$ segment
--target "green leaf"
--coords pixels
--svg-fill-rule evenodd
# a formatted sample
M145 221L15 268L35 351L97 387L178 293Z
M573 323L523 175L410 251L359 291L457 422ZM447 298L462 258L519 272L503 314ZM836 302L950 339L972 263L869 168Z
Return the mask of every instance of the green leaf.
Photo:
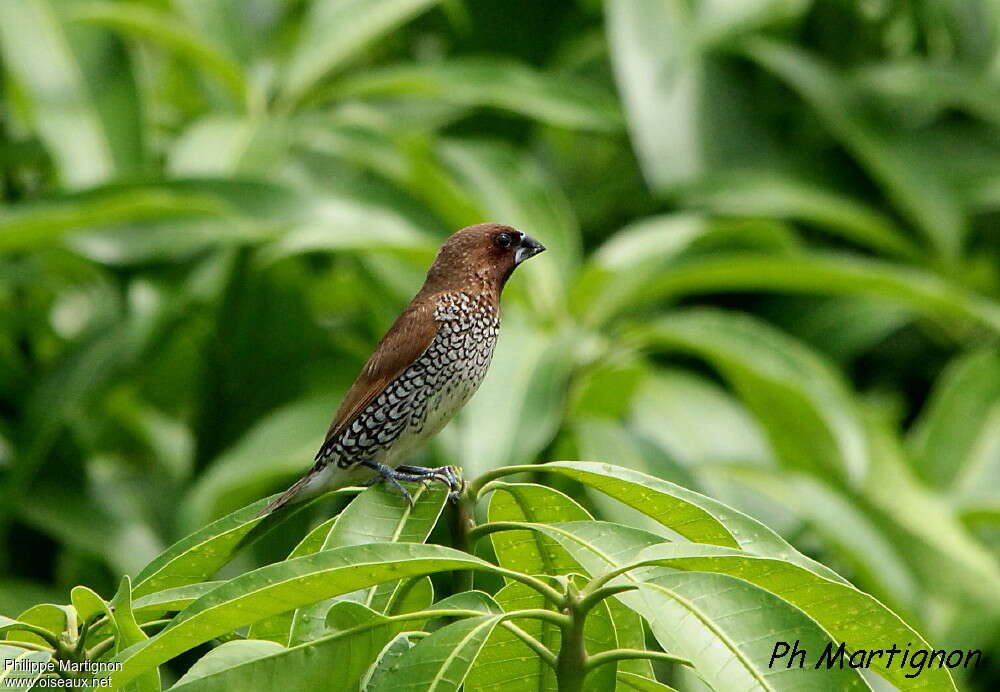
M632 673L619 671L616 678L618 684L616 688L617 692L677 692L673 688L669 686L648 677L639 675Z
M43 626L6 617L0 615L0 634L10 641L28 642L51 647L52 643L48 638L56 638L63 630L52 631ZM10 636L13 632L25 633L18 637ZM28 613L30 619L32 613Z
M128 2L96 2L75 4L71 14L72 19L112 28L127 34L157 43L185 60L192 66L214 76L230 93L237 104L246 103L247 87L241 67L208 39L195 29L169 14L138 3Z
M42 665L52 660L50 652L34 651L29 651L13 646L0 645L0 656L5 660L16 661L16 664L4 667L0 672L0 685L4 688L35 689L34 684L27 684L26 680L38 681L44 674L44 669Z
M704 170L705 165L699 116L703 75L698 49L694 44L691 12L686 3L675 0L653 3L629 0L606 3L607 28L610 52L634 147L645 177L651 186L659 188L695 177Z
M375 610L389 615L395 615L428 609L434 601L435 596L433 583L430 577L421 577L401 581L395 584L381 585L375 588L371 603L371 607Z
M465 691L470 692L485 692L499 690L514 692L555 692L557 685L554 670L508 628L500 627L493 631L485 647L473 663L465 683ZM526 609L549 608L541 595L519 583L509 583L496 593L496 601L507 612ZM554 652L558 652L561 635L559 628L552 623L535 619L518 619L515 625Z
M359 682L385 645L393 638L396 626L388 620L357 604L349 604L367 611L368 617L358 621L355 626L303 645L287 649L273 643L254 642L252 648L244 646L235 651L231 648L221 660L211 652L192 667L199 677L183 679L170 689L179 692L212 692L220 690L239 690L243 692L266 692L278 689L294 692L309 692L328 688L333 680L337 681L338 689L349 690L357 688ZM195 671L195 666L207 659L212 664Z
M437 522L449 491L442 483L429 486L418 485L412 493L414 503L412 507L402 495L384 484L379 484L364 491L349 504L329 531L322 546L322 550L367 544L396 542L405 543L423 543ZM289 637L290 646L316 638L324 633L326 614L333 601L321 601L298 609L294 617ZM352 598L368 607L372 607L377 592L381 591L384 600L399 586L397 582L384 584L360 594L352 594Z
M248 634L249 638L273 641L284 646L288 646L290 634L296 610L290 610L255 622L249 629ZM316 553L323 549L323 545L333 525L339 520L340 513L313 528L295 547L289 555L288 559L299 557Z
M881 649L888 642L913 642L916 648L932 648L920 635L895 614L872 597L848 585L827 579L787 562L741 554L723 549L676 544L653 546L637 554L635 561L698 572L709 572L737 577L768 591L800 609L828 633L834 642L845 642L849 651ZM937 689L954 689L954 683L947 669L926 669L919 680L907 677L907 671L899 667L872 666L872 670L902 690L923 688L929 685ZM850 618L844 618L844 613L851 613Z
M913 307L917 312L940 320L947 325L961 319L1000 333L1000 307L983 297L967 291L932 274L880 261L864 259L839 253L812 253L781 257L769 257L747 252L717 255L681 264L649 281L632 297L631 306L646 304L672 297L704 293L721 293L735 291L761 291L872 297Z
M442 63L420 63L372 70L336 81L329 92L336 97L419 97L468 107L489 106L526 116L552 125L580 130L617 131L622 127L622 118L612 97L594 86L569 76L540 72L520 63L495 59L457 59Z
M266 521L257 515L268 503L271 498L263 498L212 523L178 541L145 567L136 577L133 592L134 597L144 596L167 589L189 585L206 579L231 560L234 554L254 541L275 526L274 516Z
M593 519L589 513L573 500L559 491L534 484L515 484L503 483L494 486L487 513L490 522L512 521L517 522L550 523ZM509 569L527 574L564 575L579 570L579 565L557 544L543 535L533 532L505 531L490 535L498 564Z
M785 559L828 578L842 580L834 572L801 554L774 532L753 519L717 501L663 480L636 471L594 462L553 462L528 467L535 471L555 473L581 482L647 515L690 541L721 546L738 548L754 554Z
M688 203L716 214L787 218L805 222L828 231L860 245L903 259L920 263L922 251L885 215L860 201L828 189L767 170L757 170L726 175L714 176L685 194L684 198Z
M322 441L321 434L326 428L340 398L340 392L315 396L294 402L278 409L262 418L233 445L212 461L188 492L178 512L180 526L193 530L233 507L239 507L304 473Z
M987 498L1000 470L996 454L1000 424L1000 354L995 350L981 350L960 356L942 374L920 416L912 429L909 440L917 473L933 487L966 496Z
M210 678L215 676L216 680L227 670L269 655L285 651L285 647L273 642L249 639L225 642L207 653L195 662L171 689L177 689L182 688L203 678Z
M663 573L656 569L648 571L638 565L657 565L679 570L723 574L748 582L781 598L807 614L837 642L846 642L849 650L882 648L887 642L916 642L917 647L931 648L923 638L894 613L871 596L838 579L830 579L818 572L777 557L765 557L727 548L687 543L664 543L655 537L624 526L595 522L572 522L560 525L535 525L533 529L555 539L579 561L589 573L596 576L628 564L638 567L610 583L639 583L647 579L659 580ZM926 676L907 678L905 669L873 666L873 670L903 690L927 685ZM655 607L634 594L621 594L619 599L651 621L649 608ZM934 684L953 689L949 672L936 668Z
M854 484L863 478L868 460L864 430L847 386L832 367L803 345L764 324L742 314L704 310L672 313L643 329L641 337L657 346L689 352L705 359L721 372L755 415L765 430L778 459L790 468L805 468L818 475L837 473Z
M114 176L116 169L110 137L93 96L89 91L79 58L71 45L55 4L49 0L24 0L20 2L0 2L0 44L5 68L25 92L30 121L54 159L63 182L68 187L78 188L99 183Z
M116 634L114 651L117 655L133 644L137 644L148 640L146 633L139 627L132 610L132 594L130 578L126 575L122 579L118 590L110 603ZM158 692L161 688L160 677L158 669L152 669L136 677L129 687L135 692Z
M75 586L71 591L71 602L77 613L81 621L85 622L99 615L106 615L110 618L114 618L108 605L97 593L85 586Z
M858 671L849 668L817 669L811 666L786 668L779 663L772 669L768 664L777 641L796 642L812 656L818 656L831 640L810 618L783 600L742 580L725 575L695 572L666 574L640 585L640 593L623 595L622 599L641 604L641 612L647 619L655 636L667 651L690 659L701 677L714 689L781 690L870 690Z
M401 658L410 650L423 635L423 633L403 632L385 646L370 669L366 678L362 680L362 690L376 689L380 686L384 685L383 680L398 663Z
M863 495L868 505L881 515L884 529L896 544L905 547L902 555L924 583L926 592L957 595L960 601L971 601L988 612L997 612L996 593L1000 592L1000 565L985 545L974 537L945 500L918 481L897 437L878 423L869 424L873 463L870 476L865 485Z
M940 177L936 176L932 163L907 150L901 140L886 128L879 128L866 117L859 97L837 73L805 52L788 45L762 39L755 39L747 45L746 51L749 56L783 80L809 104L837 139L855 155L882 187L884 192L923 233L945 260L952 261L958 258L965 234L965 223L959 203L954 193L943 185Z
M373 692L384 692L390 690L411 690L423 692L456 692L464 681L471 667L493 631L503 619L503 615L485 615L478 617L470 617L443 627L419 642L399 659L378 682L380 686L372 688Z
M42 636L41 637L27 629L20 629L11 625L16 622L27 624L32 628L43 630L56 637L65 632L75 632L78 624L75 609L71 606L42 603L32 606L19 614L16 620L5 619L8 628L6 636L6 640L31 643L46 646L52 646L52 642Z
M436 4L438 0L318 0L310 4L302 28L302 32L284 76L284 98L291 102L299 101L321 80L341 66L369 43L384 34Z
M61 240L64 235L94 227L124 223L220 214L226 209L220 201L203 193L193 193L166 188L125 186L104 188L36 203L19 205L0 214L0 252L7 252L43 248Z
M132 604L133 613L144 615L144 619L150 619L150 615L158 615L166 612L182 610L191 603L223 583L222 581L205 581L166 589L135 599Z
M392 580L454 569L497 571L496 567L479 559L448 548L416 544L378 544L346 547L322 552L266 566L242 575L213 590L190 605L163 630L151 639L124 652L114 659L124 664L122 669L112 675L112 685L122 685L192 647L238 628L287 610ZM267 502L263 499L261 504L249 507L246 511L258 511Z

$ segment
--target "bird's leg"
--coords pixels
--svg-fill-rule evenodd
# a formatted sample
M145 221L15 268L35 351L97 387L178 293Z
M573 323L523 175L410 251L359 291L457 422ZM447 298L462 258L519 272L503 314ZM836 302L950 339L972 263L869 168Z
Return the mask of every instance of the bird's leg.
M466 483L454 466L445 466L437 468L432 468L416 466L400 465L396 471L418 480L435 480L447 484L450 490L449 499L456 501L464 490Z
M379 475L366 485L373 485L380 481L384 481L388 483L398 491L407 501L412 510L414 504L411 494L401 485L400 480L413 480L405 474L399 474L391 466L365 459L359 462L361 465L376 471Z
M394 469L390 466L369 460L362 460L360 464L377 472L379 476L372 480L369 485L383 480L389 483L403 495L412 507L413 503L410 493L401 485L400 481L424 483L430 481L435 481L447 484L450 490L449 499L456 500L465 488L465 481L453 466L447 466L435 468L402 465Z

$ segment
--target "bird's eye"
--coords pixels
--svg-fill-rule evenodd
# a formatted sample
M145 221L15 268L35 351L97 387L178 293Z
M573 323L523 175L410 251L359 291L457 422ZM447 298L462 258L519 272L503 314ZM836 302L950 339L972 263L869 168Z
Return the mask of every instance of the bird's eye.
M496 237L495 241L498 247L505 249L509 248L513 241L511 235L507 233L501 233Z

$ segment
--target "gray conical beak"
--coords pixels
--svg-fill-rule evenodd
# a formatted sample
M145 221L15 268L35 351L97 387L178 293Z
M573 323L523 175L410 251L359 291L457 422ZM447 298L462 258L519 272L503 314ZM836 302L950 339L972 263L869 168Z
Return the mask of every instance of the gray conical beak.
M525 233L521 239L520 244L515 252L515 265L519 265L522 262L542 252L546 249L540 242Z

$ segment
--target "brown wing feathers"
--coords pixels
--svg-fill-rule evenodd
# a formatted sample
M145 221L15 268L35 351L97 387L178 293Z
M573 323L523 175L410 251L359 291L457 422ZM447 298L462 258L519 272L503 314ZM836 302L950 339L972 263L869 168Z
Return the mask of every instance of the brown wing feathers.
M358 376L335 415L324 439L324 443L316 457L321 457L327 442L334 438L394 380L428 348L440 327L434 318L436 295L417 295L384 336Z

